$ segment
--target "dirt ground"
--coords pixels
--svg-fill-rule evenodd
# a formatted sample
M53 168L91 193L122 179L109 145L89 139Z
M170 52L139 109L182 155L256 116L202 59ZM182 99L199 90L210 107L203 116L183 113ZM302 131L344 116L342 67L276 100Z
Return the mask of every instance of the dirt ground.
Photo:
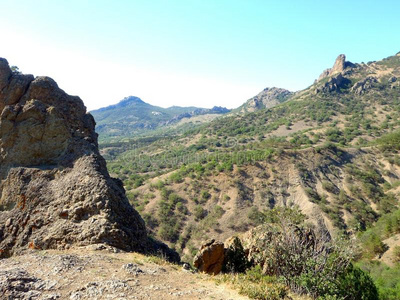
M126 253L101 245L97 245L65 251L37 251L6 259L0 260L0 299L38 299L42 300L65 299L75 300L92 299L158 299L247 299L225 285L216 285L210 276L183 269L181 266L170 264L157 257L146 256L135 253Z

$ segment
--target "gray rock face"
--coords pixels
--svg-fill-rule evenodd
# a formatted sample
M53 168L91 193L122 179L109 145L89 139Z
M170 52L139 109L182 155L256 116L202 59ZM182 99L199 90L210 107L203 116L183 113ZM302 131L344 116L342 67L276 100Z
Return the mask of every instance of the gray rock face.
M94 130L95 122L91 115L86 113L86 109L80 98L68 95L57 86L56 82L49 78L12 73L6 60L0 58L0 257L7 257L29 248L36 249L63 249L75 245L83 245L103 243L125 250L144 251L149 245L143 220L128 202L121 182L110 177L107 171L105 162L98 152L97 135Z

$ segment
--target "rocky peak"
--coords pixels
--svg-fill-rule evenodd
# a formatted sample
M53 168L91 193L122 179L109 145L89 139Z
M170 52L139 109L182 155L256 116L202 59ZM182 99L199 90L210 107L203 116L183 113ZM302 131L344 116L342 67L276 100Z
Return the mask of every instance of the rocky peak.
M85 246L89 244L102 243L125 250L147 251L150 246L143 220L128 202L121 181L109 177L104 160L99 153L94 118L86 112L86 108L80 98L68 95L51 78L13 73L5 59L0 59L0 257L6 257L29 249L65 249L75 245Z
M336 59L334 65L331 70L331 75L342 72L345 69L346 65L346 56L344 54L340 54Z
M324 70L322 74L319 76L318 81L319 81L325 78L342 72L348 67L352 65L350 62L346 62L346 57L344 54L340 54L336 59L334 64L332 68Z

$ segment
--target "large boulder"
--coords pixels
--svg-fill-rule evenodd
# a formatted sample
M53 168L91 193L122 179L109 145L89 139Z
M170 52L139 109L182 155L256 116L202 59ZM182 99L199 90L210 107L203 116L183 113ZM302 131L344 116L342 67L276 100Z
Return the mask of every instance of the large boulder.
M105 161L99 153L94 119L87 111L81 99L67 94L57 86L55 81L47 77L35 77L12 72L6 60L0 58L0 257L6 257L28 249L64 249L74 245L82 246L90 244L104 243L128 251L146 251L149 246L144 221L128 202L121 182L110 177L107 171Z
M222 269L224 261L224 244L221 242L217 242L213 239L203 244L199 252L194 259L194 265L199 271L204 272L211 275L215 275L220 273Z

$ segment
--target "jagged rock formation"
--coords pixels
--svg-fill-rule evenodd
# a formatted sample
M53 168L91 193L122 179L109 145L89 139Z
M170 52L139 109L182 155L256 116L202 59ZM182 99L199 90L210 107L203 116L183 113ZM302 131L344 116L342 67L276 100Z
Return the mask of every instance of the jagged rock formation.
M320 81L325 78L342 72L348 67L352 67L354 65L350 62L348 62L346 61L346 57L344 54L340 54L336 59L333 67L329 69L324 70L320 76L319 75L318 81Z
M80 98L68 95L58 87L55 81L47 77L36 77L13 73L5 59L0 59L0 223L0 257L7 257L29 248L36 249L64 249L73 245L86 245L96 243L104 243L121 249L142 251L149 247L144 221L128 202L121 182L109 176L104 159L99 155L94 119L87 111Z

